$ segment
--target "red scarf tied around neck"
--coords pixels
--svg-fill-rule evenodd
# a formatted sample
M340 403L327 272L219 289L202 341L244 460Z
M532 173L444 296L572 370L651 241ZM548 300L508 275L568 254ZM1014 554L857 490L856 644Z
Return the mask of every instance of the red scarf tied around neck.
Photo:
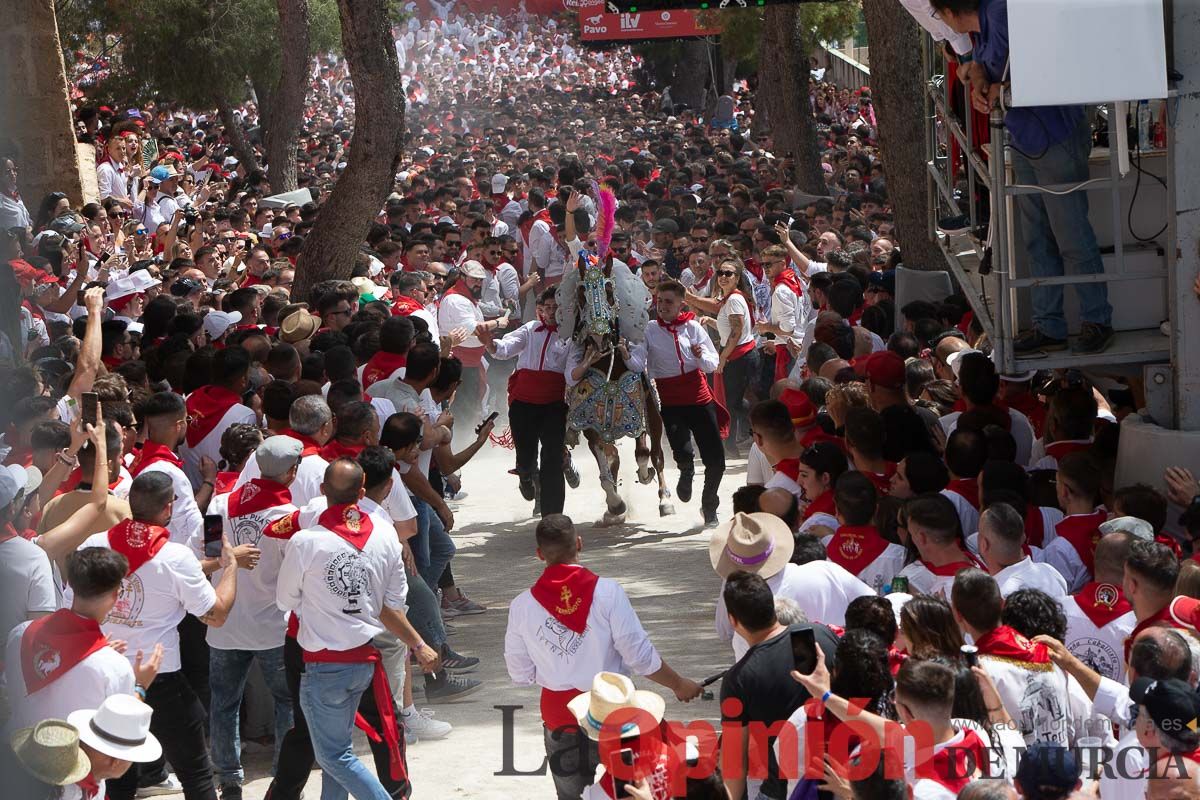
M554 564L547 567L531 589L534 599L557 620L569 629L580 635L584 632L598 579L596 574L577 564Z
M83 617L69 609L60 609L54 613L31 622L22 636L20 648L21 666L27 696L56 681L91 654L106 646L107 642L98 622Z
M148 523L129 519L118 524L108 531L109 547L125 556L128 561L127 575L131 575L156 555L170 539L169 531L165 528Z

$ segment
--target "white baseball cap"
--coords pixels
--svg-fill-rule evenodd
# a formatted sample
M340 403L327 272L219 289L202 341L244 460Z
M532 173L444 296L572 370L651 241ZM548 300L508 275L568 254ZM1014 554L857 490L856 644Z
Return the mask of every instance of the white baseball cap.
M227 332L229 328L241 321L243 315L238 311L228 312L213 310L204 317L203 328L212 340L216 340L220 338Z

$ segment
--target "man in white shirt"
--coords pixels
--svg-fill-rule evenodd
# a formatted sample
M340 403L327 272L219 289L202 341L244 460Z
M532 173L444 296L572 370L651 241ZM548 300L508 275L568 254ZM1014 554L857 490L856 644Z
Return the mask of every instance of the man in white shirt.
M941 494L928 493L910 500L906 506L908 517L910 539L919 552L919 558L901 570L900 576L907 578L912 593L933 594L948 600L955 576L959 570L979 566L960 542L958 513L951 501Z
M130 191L130 180L137 174L137 169L128 169L129 150L136 146L137 138L131 135L114 133L109 139L105 149L109 159L97 165L97 194L100 201L111 197L128 210L132 211L134 206Z
M987 569L999 585L1001 596L1006 597L1017 590L1025 588L1039 589L1061 603L1067 595L1066 580L1050 565L1036 562L1024 552L1025 539L1024 518L1016 509L1005 503L994 503L981 514L979 525L979 554Z
M700 695L701 685L677 674L660 656L646 634L622 587L611 579L601 578L579 564L578 555L584 545L569 517L559 514L543 516L536 529L537 556L548 565L532 588L518 595L511 603L505 637L505 658L510 678L518 685L540 685L545 746L559 800L577 799L592 779L600 759L597 743L583 734L566 704L578 694L588 691L597 671L640 674L672 691L684 703Z
M462 363L462 383L456 393L452 410L461 427L456 426L457 430L470 432L481 419L485 392L487 387L485 349L476 334L477 327L485 324L491 330L498 328L498 319L485 323L479 303L486 272L478 261L466 260L459 269L459 278L451 289L443 296L438 311L438 328L447 332L460 328L469 332L468 337L451 351Z
M874 482L861 471L847 471L840 476L835 484L834 495L838 525L833 534L822 539L831 561L841 566L881 594L903 568L907 553L905 546L885 540L873 523L877 507L878 495Z
M691 500L694 457L692 439L696 442L705 470L701 506L705 527L711 528L717 525L718 490L725 468L725 459L718 419L723 414L728 425L728 415L713 398L705 375L716 370L719 358L710 336L690 312L681 312L686 289L679 283L671 280L659 283L657 295L657 321L646 326L645 339L647 377L654 379L660 400L664 429L680 474L676 489L680 501L685 503Z
M148 653L162 646L161 670L146 692L146 702L155 710L150 728L163 744L163 750L189 797L210 797L214 795L207 739L207 716L189 680L183 675L177 626L188 612L210 627L223 625L234 603L237 587L236 564L229 541L223 542L219 564L226 570L215 588L208 582L193 551L173 540L164 526L171 520L175 489L172 477L160 471L146 470L135 477L128 497L133 519L124 521L107 532L90 536L81 547L108 547L127 557L129 567L115 604L101 627L106 636L127 643L126 657L133 661L139 652ZM136 770L110 783L110 798L131 798L137 783Z
M379 652L370 642L387 629L412 649L424 671L436 669L439 656L419 638L403 614L406 586L400 544L393 528L376 531L372 517L358 506L364 494L364 470L350 458L338 458L328 466L322 488L329 505L314 524L291 537L277 583L277 603L284 612L295 612L301 621L296 641L304 651L305 668L300 683L300 704L306 718L314 755L327 780L334 780L356 798L388 798L393 791L407 791L407 769L393 700ZM388 746L389 761L373 776L353 753L351 731L359 698L369 691L375 703L376 721Z
M754 332L758 334L769 334L773 337L765 349L774 362L773 381L787 377L791 366L792 358L786 346L789 341L800 342L807 322L803 317L801 305L802 290L798 279L789 264L786 249L773 244L762 251L760 260L772 287L769 320L755 323Z
M20 623L47 615L57 610L58 605L51 563L44 549L20 535L13 523L24 505L27 487L32 485L26 469L16 464L6 467L0 466L0 630L5 636Z
M479 307L485 319L489 321L495 320L496 330L508 328L510 318L520 318L521 283L515 267L504 259L500 238L493 236L484 238L481 262L485 276L481 289ZM497 425L504 426L509 424L509 410L507 400L507 385L515 365L509 361L494 362L489 360L487 372L488 392L488 407L484 412L498 412Z
M1124 568L1134 536L1123 531L1104 536L1097 545L1094 559L1095 579L1087 583L1077 592L1061 600L1062 608L1067 621L1065 645L1072 654L1096 672L1124 684L1126 672L1124 644L1136 625L1136 615L1123 590Z
M0 160L0 230L8 230L12 228L23 228L29 230L32 226L32 220L26 207L20 196L17 185L17 167L13 159L5 157Z
M253 661L258 661L262 676L274 700L275 758L292 722L291 696L284 676L283 649L286 621L276 604L276 584L287 541L264 535L264 529L271 523L296 511L288 487L295 478L304 445L299 440L283 435L269 437L254 451L262 476L251 480L229 493L212 498L207 514L220 517L224 536L235 548L243 545L255 548L247 570L237 570L238 600L223 626L207 630L210 659L210 736L214 766L222 796L239 791L243 776L240 760L239 714L246 682ZM224 568L215 571L211 579L220 584Z
M212 361L212 381L193 391L186 399L188 426L180 455L184 463L184 471L194 487L199 489L203 479L200 468L201 460L207 458L215 464L221 460L220 447L222 435L231 425L240 423L258 426L255 411L242 403L242 397L250 386L249 375L251 364L250 354L243 347L235 346L219 350Z
M335 427L333 415L326 400L319 395L308 395L295 400L288 412L289 426L279 434L299 440L303 446L300 465L294 479L289 488L293 504L302 507L321 495L320 487L328 461L320 455L320 451L332 438ZM235 483L236 488L261 475L256 456L252 454Z

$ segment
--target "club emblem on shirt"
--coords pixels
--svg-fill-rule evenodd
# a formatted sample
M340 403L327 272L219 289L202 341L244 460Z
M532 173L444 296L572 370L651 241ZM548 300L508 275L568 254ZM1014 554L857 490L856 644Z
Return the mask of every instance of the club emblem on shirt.
M1095 601L1095 605L1110 609L1115 607L1119 598L1118 588L1111 584L1100 584L1097 587L1094 597Z
M57 670L61 663L61 658L60 653L56 650L47 646L43 645L34 656L34 669L39 678L44 678Z
M112 624L123 625L127 627L142 627L140 616L144 603L145 591L140 577L135 573L125 577L121 584L116 602L105 621L106 624Z
M346 509L344 513L344 521L347 527L354 533L358 533L361 528L361 515L357 508L351 506Z
M126 536L128 544L133 547L144 547L148 540L147 535L149 531L149 527L142 522L132 521L127 530Z
M263 521L261 516L257 514L249 514L231 519L235 545L245 544L258 545L264 531ZM290 515L286 519L290 519Z
M341 551L330 560L326 569L326 583L330 591L335 595L346 599L346 603L342 610L344 614L356 615L362 612L362 596L368 591L368 572L359 551Z
M582 598L574 598L573 594L569 588L565 586L561 589L560 600L561 605L555 609L558 614L565 615L570 615L575 613L579 608L582 602Z
M851 559L856 559L862 554L863 550L861 543L857 537L847 535L842 537L842 540L839 546L839 551L844 558Z
M261 491L258 486L251 482L243 485L241 497L242 502L248 502Z
M1094 671L1113 680L1117 680L1121 671L1122 658L1118 654L1115 648L1107 642L1095 637L1082 637L1069 643L1069 649L1085 664Z

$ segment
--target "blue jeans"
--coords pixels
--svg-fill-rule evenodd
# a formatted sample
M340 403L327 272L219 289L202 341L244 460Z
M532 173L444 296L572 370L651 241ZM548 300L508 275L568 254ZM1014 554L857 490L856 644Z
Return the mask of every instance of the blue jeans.
M440 649L441 645L446 642L446 634L435 589L430 587L419 574L410 572L406 568L406 575L408 582L407 609L406 613L410 622L426 643L436 650Z
M316 761L323 771L321 800L346 800L349 794L358 800L392 800L381 783L354 754L352 742L355 715L364 691L370 687L373 675L373 665L365 663L307 663L300 684L300 703L306 719Z
M210 667L210 745L214 769L220 786L240 785L244 779L240 759L240 708L252 660L257 659L265 682L274 700L275 756L274 767L278 764L279 749L293 722L290 693L288 689L283 659L283 646L262 651L209 649Z
M427 503L413 496L412 501L417 512L418 532L410 541L419 573L429 587L436 591L441 575L455 553L456 549L454 543L434 509Z
M1088 217L1088 199L1085 191L1060 196L1037 193L1016 196L1015 205L1032 277L1059 277L1068 271L1081 275L1104 273L1104 269L1095 235ZM1012 153L1013 170L1018 183L1043 185L1080 183L1089 179L1088 157L1091 146L1090 126L1085 114L1076 131L1063 141L1050 146L1040 158L1031 159L1014 149ZM1066 339L1068 331L1063 309L1063 285L1032 287L1032 308L1034 326L1049 338ZM1108 301L1107 285L1103 283L1075 284L1082 321L1111 326L1112 309Z

